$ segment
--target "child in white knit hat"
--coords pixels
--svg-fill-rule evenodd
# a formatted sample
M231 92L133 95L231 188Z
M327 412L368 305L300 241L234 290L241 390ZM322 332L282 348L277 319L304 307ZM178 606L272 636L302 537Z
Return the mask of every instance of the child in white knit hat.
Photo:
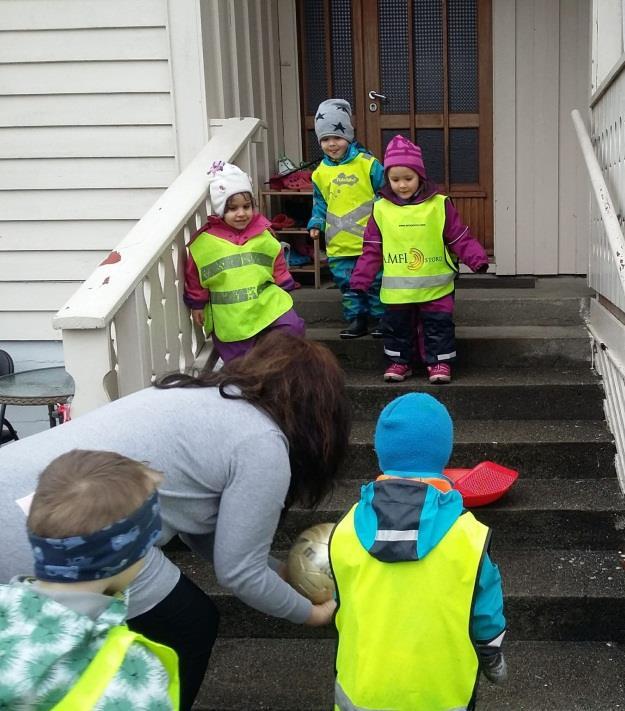
M304 322L293 309L293 300L288 292L297 286L288 270L280 243L270 229L270 221L255 210L252 186L249 176L235 165L218 161L209 170L210 196L213 213L205 224L192 238L188 246L189 254L186 262L184 300L191 311L194 322L203 327L207 334L212 333L214 348L225 363L248 352L264 330L278 328L303 336L305 332Z
M357 338L368 334L369 319L373 320L371 336L383 337L379 322L384 310L380 302L381 269L366 292L355 293L350 287L350 278L356 262L363 251L363 233L372 209L374 197L384 183L383 169L378 160L371 155L355 139L351 118L351 106L343 99L327 99L319 105L315 118L315 129L324 157L312 176L313 188L313 211L307 227L312 238L316 239L324 232L329 267L334 281L342 293L343 316L348 325L340 333L340 338Z

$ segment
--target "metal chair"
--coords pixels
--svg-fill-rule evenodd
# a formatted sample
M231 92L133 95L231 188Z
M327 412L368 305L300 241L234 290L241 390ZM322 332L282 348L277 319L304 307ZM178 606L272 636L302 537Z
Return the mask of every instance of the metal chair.
M0 404L0 445L4 444L11 441L19 439L16 430L5 416L6 406L5 404ZM0 375L12 374L14 371L14 364L10 355L5 350L0 350Z

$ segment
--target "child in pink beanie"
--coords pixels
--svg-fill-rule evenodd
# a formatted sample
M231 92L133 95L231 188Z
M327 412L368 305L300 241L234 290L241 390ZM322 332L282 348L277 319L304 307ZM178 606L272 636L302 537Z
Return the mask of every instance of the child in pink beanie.
M382 266L383 272L380 297L386 308L382 321L384 352L390 363L384 374L384 381L402 381L411 375L416 342L431 383L447 383L451 381L451 364L456 357L454 316L454 286L458 259L475 272L485 272L488 267L488 255L463 222L448 196L439 193L436 185L428 180L420 148L403 136L397 135L389 143L384 156L385 185L380 192L380 199L374 203L372 215L365 230L363 253L351 275L350 286L354 291L366 291Z

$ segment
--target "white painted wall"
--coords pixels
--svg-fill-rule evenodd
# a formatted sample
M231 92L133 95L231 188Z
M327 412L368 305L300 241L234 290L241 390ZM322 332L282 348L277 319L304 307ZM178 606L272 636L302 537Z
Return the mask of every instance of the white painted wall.
M4 339L18 341L58 339L58 334L51 328L51 316L151 205L178 173L171 86L170 37L168 33L168 5L166 0L80 0L3 0L0 4L0 333Z
M205 101L198 0L4 0L0 4L0 337L0 346L13 355L17 371L63 364L59 333L51 328L51 317L207 142L209 134ZM12 408L10 417L21 435L47 427L47 408Z
M589 207L588 184L570 118L573 107L588 111L590 79L590 4L585 0L493 0L494 140L495 255L498 274L584 274L587 270L587 250L589 227Z

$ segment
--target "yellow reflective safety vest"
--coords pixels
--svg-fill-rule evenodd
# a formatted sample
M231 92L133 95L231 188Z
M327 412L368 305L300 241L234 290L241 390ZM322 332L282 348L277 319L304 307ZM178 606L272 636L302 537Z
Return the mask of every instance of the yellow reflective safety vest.
M292 297L274 282L273 271L275 261L281 249L281 245L267 229L240 246L208 232L203 232L190 244L189 249L197 267L201 285L210 291L210 301L205 308L205 331L209 333L211 324L218 338L225 342L241 341L256 335L293 307Z
M179 685L178 656L173 649L150 640L128 629L125 624L111 628L104 643L78 681L64 698L53 707L51 711L88 711L96 705L119 670L129 647L136 642L142 644L159 659L169 676L168 697L174 709L179 709Z
M335 621L339 636L336 662L335 711L464 711L472 698L478 677L478 658L470 636L470 617L481 561L487 545L489 530L469 513L461 515L438 544L423 559L388 563L378 560L365 550L359 541L354 526L355 505L336 526L330 542L330 559L337 589L338 605Z
M436 194L419 204L401 206L383 198L374 203L373 214L382 236L383 272L380 295L381 301L386 304L421 303L438 299L454 291L454 281L458 268L443 239L445 220L445 195Z
M359 256L363 250L363 234L372 209L374 194L370 173L374 157L364 153L358 153L355 158L346 164L328 165L322 161L311 177L327 204L325 232L326 252L329 257Z

